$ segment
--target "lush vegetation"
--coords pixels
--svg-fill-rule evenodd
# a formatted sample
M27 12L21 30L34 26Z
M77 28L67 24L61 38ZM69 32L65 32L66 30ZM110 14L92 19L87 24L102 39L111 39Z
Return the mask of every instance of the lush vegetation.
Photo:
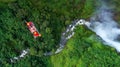
M0 67L118 67L120 66L119 61L120 63L120 56L115 50L115 49L110 47L103 44L102 43L98 36L96 36L93 32L89 30L84 26L78 26L75 30L75 34L67 43L64 49L61 53L55 55L49 56L44 56L43 54L44 52L55 51L59 46L58 44L60 40L61 33L65 30L66 26L70 24L73 20L82 18L87 19L89 19L92 14L95 10L97 4L95 0L67 0L49 0L51 1L43 0L0 0L0 51ZM33 21L35 25L39 31L42 35L42 37L40 38L34 39L32 35L27 28L24 22L26 22L23 20L32 21ZM27 48L30 48L30 53L24 58L20 60L15 63L10 63L9 59L13 57L17 56L22 52L20 51ZM114 11L116 15L115 14L115 19L120 22L120 18L119 15L120 11L119 7L120 5L119 0L113 0L115 1L111 1L108 3L113 3L117 8L114 9L117 11Z

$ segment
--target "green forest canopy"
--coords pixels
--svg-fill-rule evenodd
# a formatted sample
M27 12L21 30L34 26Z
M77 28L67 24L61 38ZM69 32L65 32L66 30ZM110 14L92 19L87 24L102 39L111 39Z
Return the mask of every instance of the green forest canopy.
M0 54L0 67L13 67L11 66L18 67L89 67L118 67L120 66L119 61L120 63L120 56L115 50L115 49L108 46L106 46L100 41L98 36L96 36L93 32L89 30L84 26L78 26L76 30L75 29L75 34L67 43L63 51L60 53L56 55L50 56L44 56L43 53L45 52L54 51L59 47L58 42L59 44L61 34L65 29L73 20L82 18L87 19L89 19L92 14L95 10L96 6L96 1L94 0L67 0L61 1L63 0L53 0L49 1L43 0L39 1L39 0L0 0L0 49L1 47ZM33 21L35 25L42 35L42 38L39 38L35 40L25 25L23 19L27 20L28 21ZM13 64L9 63L9 59L19 55L22 52L20 51L27 48L30 48L30 53L29 55ZM113 3L114 4L116 8L113 9L117 10L115 12L115 20L120 21L119 13L120 11L118 7L120 6L119 0L115 0L113 1L109 1L109 3Z

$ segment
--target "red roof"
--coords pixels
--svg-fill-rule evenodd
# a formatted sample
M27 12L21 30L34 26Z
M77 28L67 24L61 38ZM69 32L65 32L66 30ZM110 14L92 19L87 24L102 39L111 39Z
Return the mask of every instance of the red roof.
M38 35L39 37L39 33L36 31L32 34L37 37Z
M27 25L30 31L33 35L35 37L41 36L41 34L39 34L39 33L33 23L34 22L27 22Z

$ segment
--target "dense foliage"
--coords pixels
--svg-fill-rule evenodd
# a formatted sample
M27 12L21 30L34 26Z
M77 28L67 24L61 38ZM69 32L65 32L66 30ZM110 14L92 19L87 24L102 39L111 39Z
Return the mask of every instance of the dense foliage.
M91 31L86 28L88 27L82 26L78 26L75 30L75 34L67 43L64 49L61 53L55 55L49 56L44 56L43 53L45 52L54 51L59 47L58 42L59 44L61 34L65 29L73 20L82 18L87 19L89 19L92 14L95 10L97 4L95 0L49 0L51 1L43 0L0 0L0 51L0 67L51 67L118 67L120 66L119 61L120 63L120 55L116 52L114 48L109 47L102 44L101 39L97 36ZM31 21L33 21L35 25L39 31L42 35L42 37L40 38L34 39L32 35L27 28L24 20ZM14 63L10 63L9 59L20 55L21 51L26 48L30 48L30 53L24 58ZM113 3L117 8L115 8L115 19L120 22L120 17L118 16L120 12L120 10L118 7L120 5L119 0L115 0L108 3Z

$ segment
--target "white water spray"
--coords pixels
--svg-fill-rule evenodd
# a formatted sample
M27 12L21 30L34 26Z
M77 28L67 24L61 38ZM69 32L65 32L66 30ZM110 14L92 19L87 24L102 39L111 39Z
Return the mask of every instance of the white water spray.
M119 52L120 52L120 43L117 39L119 38L120 32L120 28L119 30L117 22L113 20L112 16L113 14L109 11L111 11L110 8L109 8L104 4L102 4L102 7L98 9L98 10L92 18L91 16L91 19L88 25L88 22L85 22L84 20L80 22L85 23L86 26L93 31L103 39L106 43L108 45L114 48Z

